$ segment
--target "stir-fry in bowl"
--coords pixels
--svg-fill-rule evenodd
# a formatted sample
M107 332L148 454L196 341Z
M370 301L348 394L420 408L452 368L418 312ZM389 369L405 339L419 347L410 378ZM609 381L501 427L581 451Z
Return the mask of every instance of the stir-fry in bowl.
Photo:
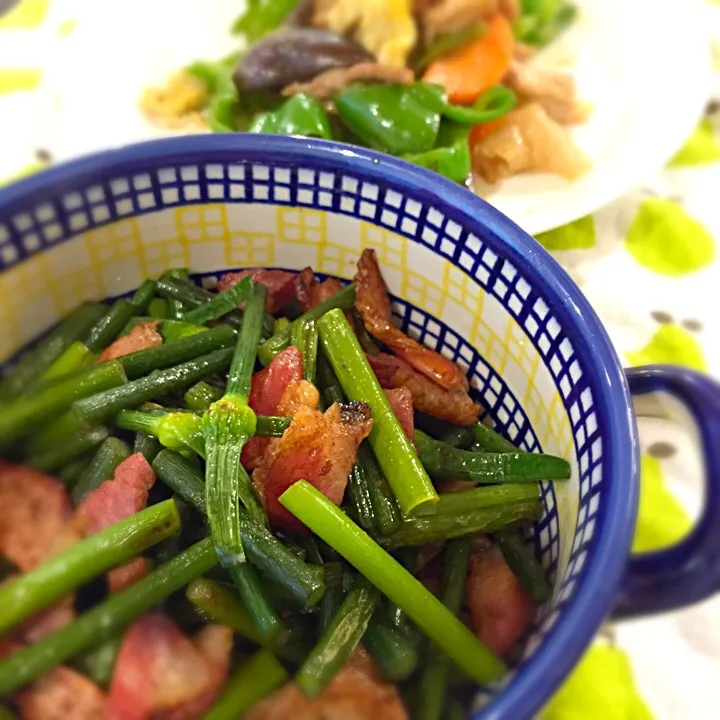
M636 495L633 428L620 368L600 325L565 275L511 222L465 190L420 168L346 145L268 136L203 136L149 143L60 166L0 193L0 291L7 317L0 352L7 363L0 386L0 709L27 719L151 718L434 718L472 713L480 684L500 717L530 718L573 665L609 607L629 548Z
M195 62L173 76L164 88L147 90L141 104L149 119L163 126L197 131L269 133L334 139L386 152L431 169L459 183L471 183L472 171L491 184L524 172L548 172L573 180L590 167L566 129L585 120L587 111L577 99L572 76L532 65L533 51L553 40L572 20L574 9L560 0L370 0L352 3L347 0L267 0L252 3L232 28L244 43L244 49L223 60Z

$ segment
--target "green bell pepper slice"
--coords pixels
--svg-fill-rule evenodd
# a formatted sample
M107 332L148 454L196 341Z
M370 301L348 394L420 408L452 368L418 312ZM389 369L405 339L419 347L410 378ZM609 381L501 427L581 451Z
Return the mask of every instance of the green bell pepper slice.
M451 180L458 183L465 183L471 173L471 157L469 145L469 134L472 126L447 121L443 121L438 134L436 147L424 153L403 155L403 159L423 167L430 169Z
M481 95L475 103L470 107L455 105L447 103L443 111L443 116L458 123L466 123L474 125L481 124L495 120L505 115L516 107L517 97L513 90L498 84Z
M435 144L440 124L441 110L445 103L438 90L439 86L432 86L425 83L415 83L405 86L394 84L370 84L358 83L350 86L334 96L334 103L341 119L350 131L366 146L395 155L422 153L431 149Z
M308 95L301 93L291 97L286 101L275 111L258 114L250 126L247 132L315 137L326 139L332 139L332 134L328 117L322 103Z
M255 43L272 31L280 27L298 4L300 0L250 0L244 13L237 18L231 28L232 34L244 36L249 44Z
M238 129L237 124L237 118L240 107L238 93L232 78L235 66L240 54L235 54L217 62L196 61L187 67L185 71L203 81L208 86L209 98L207 108L208 121L210 128L214 132L234 132Z

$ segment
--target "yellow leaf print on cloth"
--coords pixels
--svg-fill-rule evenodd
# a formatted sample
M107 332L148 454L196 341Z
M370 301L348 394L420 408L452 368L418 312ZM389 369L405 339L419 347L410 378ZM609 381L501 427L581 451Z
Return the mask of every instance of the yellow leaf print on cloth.
M677 543L689 533L692 525L690 518L678 501L669 490L664 479L660 461L652 456L644 454L641 458L641 477L638 519L632 547L632 553L650 552L666 548Z
M651 364L664 363L684 366L699 371L707 371L707 366L701 346L691 334L679 325L671 324L665 324L658 329L647 344L638 351L625 353L631 365L636 366Z
M42 76L42 71L35 69L26 69L0 68L0 95L16 92L27 91L32 90L39 86Z
M35 28L41 25L49 9L49 0L20 0L22 1L4 16L0 18L0 30L26 30Z
M720 143L716 137L712 123L708 118L703 118L687 141L670 162L671 167L693 166L713 162L720 161Z
M623 650L599 640L591 646L556 694L538 716L538 720L611 720L653 720L652 714L639 694L635 684L629 658Z
M0 178L0 187L8 184L34 173L44 169L45 164L38 162L30 164L20 170L9 177Z
M535 239L549 251L581 249L589 249L594 247L596 242L595 225L592 215L588 215L565 225L539 234Z
M673 201L659 198L650 198L641 203L625 237L625 247L637 262L648 269L667 276L680 276L697 270L710 264L715 255L715 244L712 236L705 227L679 204Z

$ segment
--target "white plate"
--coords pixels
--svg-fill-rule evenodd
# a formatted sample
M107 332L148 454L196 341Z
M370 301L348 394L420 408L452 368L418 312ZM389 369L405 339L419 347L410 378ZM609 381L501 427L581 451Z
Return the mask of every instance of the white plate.
M636 186L665 164L693 129L708 96L711 80L710 58L700 2L670 0L576 0L581 12L573 28L537 58L537 62L574 73L581 98L592 105L591 119L573 133L594 166L583 178L570 183L549 175L527 175L511 179L483 193L496 206L532 234L561 225L593 211ZM196 58L218 58L235 49L236 43L226 32L241 3L216 0L126 0L122 3L89 3L73 35L59 42L57 60L52 66L50 81L61 100L52 148L57 158L66 158L111 146L172 134L149 126L138 110L138 100L144 87L161 83L169 73Z

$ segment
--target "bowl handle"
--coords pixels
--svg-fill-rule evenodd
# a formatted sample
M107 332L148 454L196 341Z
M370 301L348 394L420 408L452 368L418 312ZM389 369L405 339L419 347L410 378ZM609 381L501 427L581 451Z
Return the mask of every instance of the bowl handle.
M630 391L634 395L637 414L688 421L688 413L696 428L704 464L705 500L701 518L687 537L679 543L661 551L641 554L631 558L620 586L618 601L614 611L614 617L630 617L672 610L698 602L720 590L720 385L709 377L681 367L665 365L653 365L626 370Z

